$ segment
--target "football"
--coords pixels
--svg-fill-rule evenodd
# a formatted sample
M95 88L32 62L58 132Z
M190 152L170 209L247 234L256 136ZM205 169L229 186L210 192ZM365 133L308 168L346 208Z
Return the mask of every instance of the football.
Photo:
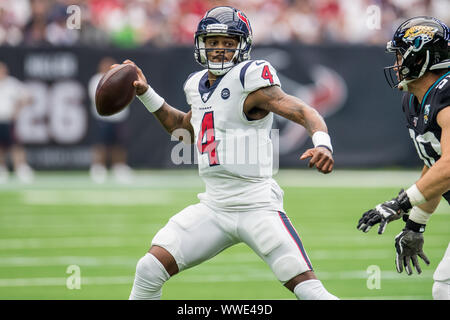
M96 89L95 99L96 109L99 115L104 116L112 115L118 113L130 104L136 95L136 90L132 83L138 79L137 74L137 70L135 66L130 64L121 64L111 69L106 73L104 75L99 82Z

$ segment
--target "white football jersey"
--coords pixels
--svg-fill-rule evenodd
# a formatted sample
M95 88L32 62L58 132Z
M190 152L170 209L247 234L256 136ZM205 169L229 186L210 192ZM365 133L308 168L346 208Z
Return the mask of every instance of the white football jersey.
M263 60L249 61L239 63L223 76L217 79L211 88L208 84L208 70L202 70L191 75L186 82L184 88L188 104L191 106L192 113L191 124L194 130L199 173L206 185L206 192L199 195L199 199L219 208L233 210L255 209L272 205L278 206L278 210L282 210L282 190L272 178L273 154L273 147L270 135L273 121L273 113L259 120L248 120L243 110L244 102L249 93L261 88L274 85L281 85L274 69L269 62Z
M9 123L13 120L13 116L19 102L23 98L24 92L27 92L27 90L20 81L13 77L8 76L0 80L0 123Z

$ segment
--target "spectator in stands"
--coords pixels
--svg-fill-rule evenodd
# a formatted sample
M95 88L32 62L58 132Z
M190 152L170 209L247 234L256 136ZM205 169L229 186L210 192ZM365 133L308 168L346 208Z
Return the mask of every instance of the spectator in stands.
M158 46L191 45L196 22L205 10L220 5L230 5L245 11L252 20L254 29L259 31L253 36L255 44L298 42L313 44L321 43L325 41L340 43L366 43L383 44L398 24L406 18L421 15L435 16L448 23L450 22L450 1L446 0L245 0L78 0L0 0L0 44L16 45L20 42L31 45L47 44L62 45L82 44L93 45L110 45L118 47ZM82 23L80 30L65 30L65 20L70 16L65 10L70 5L80 6ZM373 8L379 11L380 24L375 28L367 27L367 22L374 13Z
M46 38L46 30L48 22L48 13L50 9L50 2L45 0L30 0L30 8L31 12L30 17L23 30L24 35L23 38L23 43L30 46L37 46L48 45L49 43Z
M48 17L48 24L46 27L45 36L47 41L54 45L73 45L77 43L80 35L77 29L72 29L67 27L67 21L68 17L67 12L67 5L62 3L58 3L53 6L50 9Z

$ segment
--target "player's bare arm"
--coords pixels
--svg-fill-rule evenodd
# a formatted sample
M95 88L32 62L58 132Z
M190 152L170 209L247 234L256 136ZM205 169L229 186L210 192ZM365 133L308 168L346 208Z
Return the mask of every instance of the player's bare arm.
M192 115L191 111L185 113L177 109L172 107L165 102L163 106L160 109L153 113L158 120L168 133L172 135L186 143L194 143L194 132L192 127L190 123L191 115ZM183 140L184 135L175 135L175 129L184 129L189 131L190 140L188 141Z
M372 226L379 223L378 233L382 235L388 223L398 219L411 210L410 214L403 217L409 227L416 231L424 230L425 226L431 215L437 207L440 201L441 196L450 189L450 144L448 141L450 138L450 108L446 107L439 112L437 116L437 124L442 128L440 141L441 149L441 157L430 167L424 166L421 177L417 182L406 191L402 190L397 197L376 206L375 208L365 212L358 222L357 228L364 232L368 232Z
M447 26L439 20L432 17L414 17L403 22L396 30L391 41L387 41L386 52L395 54L395 64L384 69L387 82L392 87L405 92L410 99L402 102L410 133L419 154L425 163L421 178L406 190L402 189L396 197L378 205L373 209L365 212L358 222L357 228L364 232L368 232L372 226L379 223L378 233L382 235L388 223L402 217L406 223L405 230L423 234L427 222L439 203L441 195L445 198L450 187L450 144L448 140L450 136L450 110L449 106L441 108L447 105L447 93L445 85L448 81L448 51ZM414 34L409 37L403 36L415 29L428 28L431 24L434 28L433 41L425 40L418 34ZM426 104L430 108L436 109L437 114L428 119L428 110L418 107ZM433 154L423 157L423 151L428 143L435 149ZM396 237L396 244L397 254L401 256L401 237ZM397 260L397 270L401 272L402 262ZM414 247L419 253L421 246L419 240ZM420 124L415 121L421 118L425 119ZM423 59L422 52L431 58ZM428 94L434 89L432 99ZM417 52L412 56L408 56L411 51Z
M428 200L439 197L450 189L450 105L440 111L437 116L437 124L442 128L441 139L441 157L416 183L417 187L423 195L426 200Z
M244 111L248 118L255 120L261 119L266 116L270 111L301 125L307 130L310 136L319 131L327 133L328 131L324 120L316 110L297 98L287 94L278 86L269 86L255 91L249 94L244 103ZM331 151L325 147L317 147L306 150L300 158L302 160L310 158L309 167L316 167L321 173L329 173L333 170L334 162Z
M405 192L403 197L408 205L403 211L408 212L408 207L412 207L409 216L405 215L406 226L399 235L395 238L396 258L396 270L401 273L405 269L407 274L411 275L413 272L410 261L419 275L422 271L417 257L419 257L428 265L431 263L423 251L423 247L424 239L423 234L426 225L432 214L439 204L441 196L450 189L450 144L447 142L450 137L450 108L446 107L438 113L436 121L442 130L440 142L441 146L441 157L429 168L424 166L421 177L414 185ZM400 196L394 201L401 202L397 200Z
M431 213L433 213L436 209L439 204L441 199L441 195L428 199L427 202L424 203L420 205L418 205L418 207L426 212ZM421 175L421 177L420 179L427 173L430 168L428 166L424 165Z
M174 131L178 129L184 129L189 131L191 139L190 141L183 141L186 143L193 143L194 139L194 132L192 127L190 123L191 115L191 111L186 113L179 110L171 106L165 101L162 106L157 110L153 112L154 115L169 134L173 135ZM140 68L134 64L134 62L130 60L126 60L122 63L127 64L132 64L136 66L137 70L138 79L132 84L136 89L137 96L143 95L150 87L147 81L145 76ZM183 137L177 135L176 137L182 141ZM114 65L110 67L114 67Z

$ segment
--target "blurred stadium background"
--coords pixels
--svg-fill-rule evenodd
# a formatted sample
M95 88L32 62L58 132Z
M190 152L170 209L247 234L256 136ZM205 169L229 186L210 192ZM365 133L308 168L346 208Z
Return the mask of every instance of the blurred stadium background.
M202 68L193 60L193 31L206 10L218 5L232 5L244 11L252 24L254 39L253 58L266 58L276 67L284 90L311 104L325 117L335 150L336 171L327 176L305 169L306 162L298 160L299 155L312 144L303 129L276 116L273 127L279 130L279 171L275 177L285 192L285 209L299 232L317 273L329 291L345 299L431 299L432 275L449 242L450 209L443 202L427 227L424 250L432 262L421 275L406 276L395 272L393 238L400 231L401 223L389 225L385 235L363 234L356 230L356 223L362 213L417 180L421 166L404 124L399 94L386 85L382 68L392 64L392 58L384 54L384 45L401 21L413 16L432 15L450 24L450 4L448 0L251 0L247 1L185 0L18 0L14 1L0 0L0 61L17 81L6 90L0 90L0 123L13 122L15 144L22 147L29 171L17 170L13 157L6 157L7 166L0 169L0 299L127 299L131 288L136 262L148 249L152 236L176 212L197 201L196 194L204 190L191 156L182 164L173 163L171 156L176 145L147 111L135 100L115 123L120 136L118 145L111 149L116 166L109 159L106 164L111 174L97 170L107 148L100 143L99 136L111 137L104 126L115 119L98 119L92 104L92 84L105 63L130 58L142 68L150 83L171 105L187 111L182 87L187 75ZM163 299L292 299L293 295L276 281L269 269L245 246L237 245L205 264L174 277L164 286ZM4 110L7 103L21 105L14 117ZM0 73L0 89L7 73ZM82 276L79 289L76 275Z

